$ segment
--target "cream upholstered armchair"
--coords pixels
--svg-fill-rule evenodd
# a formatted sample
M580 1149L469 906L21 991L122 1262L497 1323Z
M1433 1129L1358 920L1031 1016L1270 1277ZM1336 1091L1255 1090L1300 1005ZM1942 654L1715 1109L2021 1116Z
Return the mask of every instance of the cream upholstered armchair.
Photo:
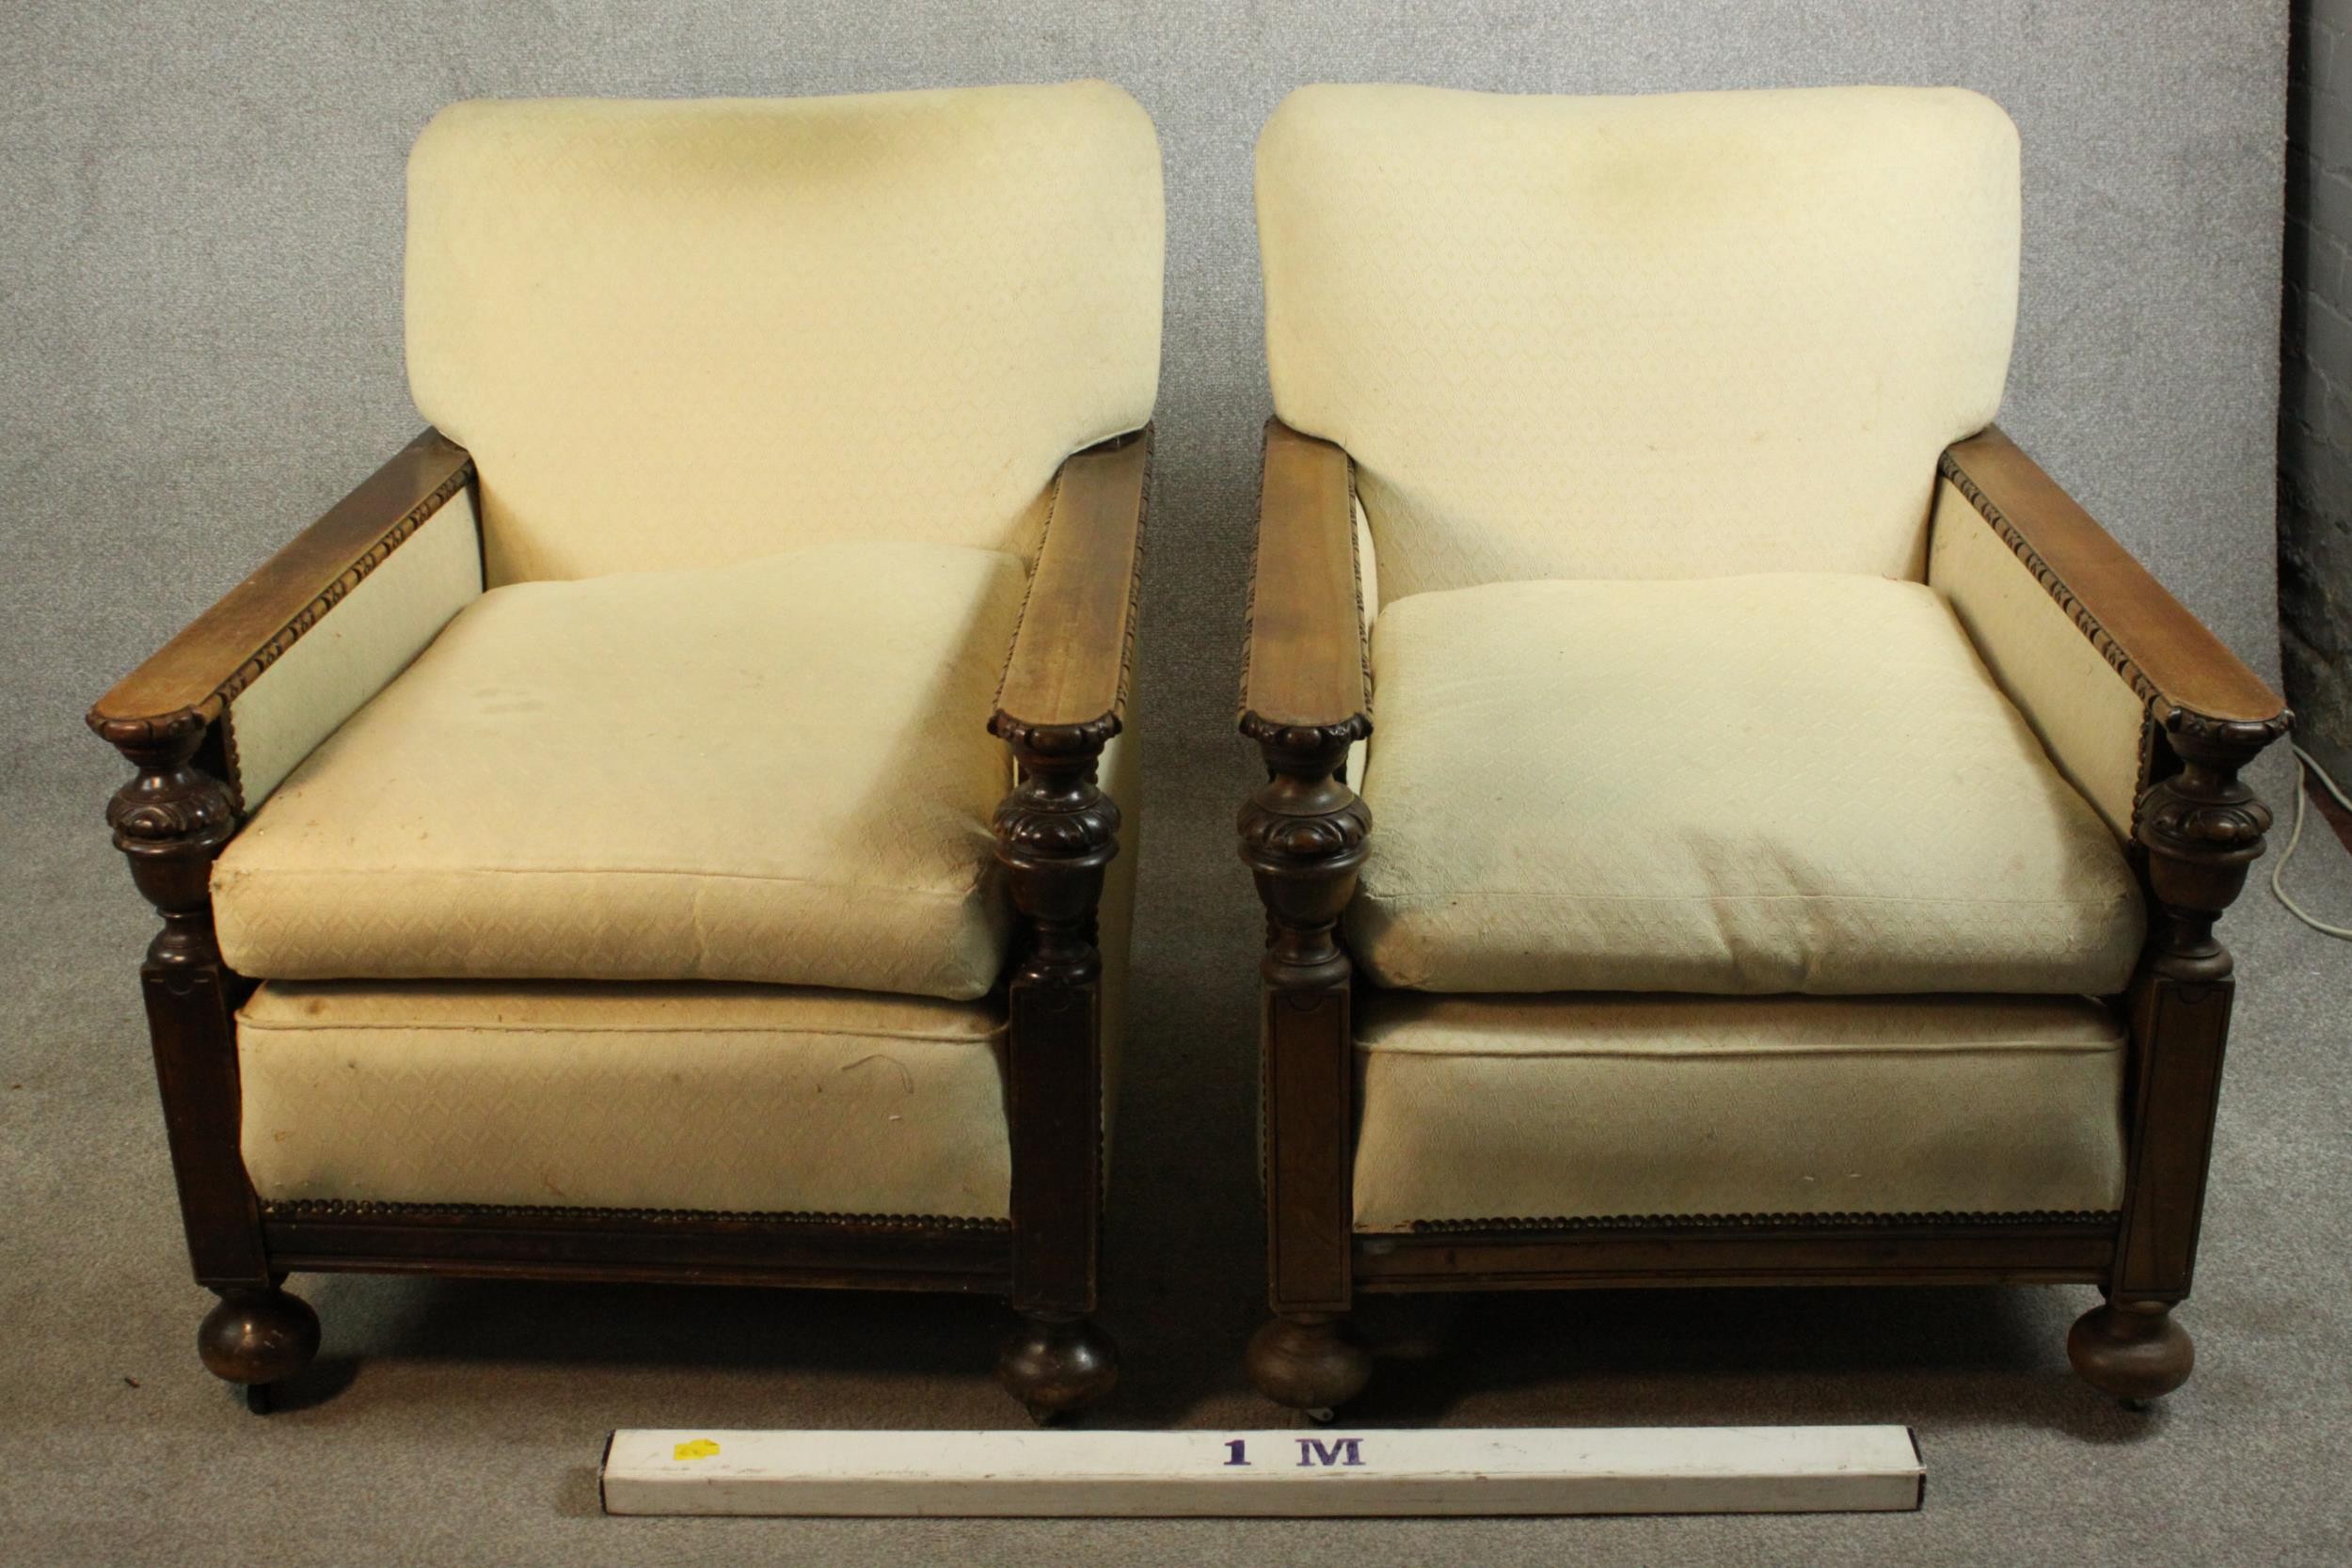
M1361 1389L1371 1368L1345 1327L1354 1291L1768 1282L2092 1282L2106 1294L2069 1338L2081 1375L2127 1400L2169 1392L2189 1374L2190 1342L2169 1311L2189 1291L2233 980L2213 924L2239 890L2268 820L2237 771L2289 723L2280 701L1991 423L2011 354L2020 249L2019 143L1999 108L1966 91L1862 88L1622 99L1515 98L1394 87L1312 87L1283 103L1260 140L1257 184L1273 392L1242 718L1271 776L1241 814L1243 850L1270 915L1263 990L1272 1319L1250 1347L1259 1387L1287 1405L1327 1409Z
M139 770L111 809L117 841L165 922L143 972L171 1151L197 1278L221 1295L199 1339L206 1365L254 1392L300 1370L317 1347L317 1318L280 1284L290 1271L353 1270L976 1291L1008 1294L1024 1318L999 1370L1041 1418L1096 1398L1116 1376L1113 1348L1092 1324L1104 1124L1120 1027L1136 833L1135 752L1121 737L1159 335L1163 217L1156 138L1135 102L1100 83L797 101L469 103L437 117L410 159L406 294L408 370L430 430L97 705L90 721Z

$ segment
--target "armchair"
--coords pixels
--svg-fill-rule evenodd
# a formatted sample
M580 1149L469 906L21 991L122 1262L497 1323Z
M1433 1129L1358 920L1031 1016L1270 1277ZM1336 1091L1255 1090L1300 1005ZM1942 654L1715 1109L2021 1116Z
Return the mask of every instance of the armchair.
M1041 1420L1099 1398L1116 1380L1116 1349L1093 1322L1104 1144L1120 1030L1138 811L1128 692L1158 348L1162 215L1154 134L1133 100L1103 83L797 101L467 103L437 117L411 157L407 283L409 373L430 429L96 704L88 721L137 770L108 814L135 881L164 921L142 972L167 1134L196 1279L220 1296L199 1334L202 1361L260 1408L317 1350L317 1316L283 1286L289 1273L340 1271L976 1291L1008 1296L1021 1317L998 1372Z
M1991 422L2006 374L2017 290L2018 154L2008 118L1973 93L1875 88L1583 100L1320 86L1286 100L1260 139L1257 185L1273 388L1240 719L1269 771L1240 815L1242 852L1268 914L1262 1016L1270 1320L1250 1343L1249 1370L1269 1399L1320 1412L1360 1393L1373 1368L1346 1327L1357 1291L1772 1283L2094 1283L2106 1296L2069 1336L2072 1363L2098 1389L2137 1402L2180 1386L2193 1353L2171 1311L2190 1291L2233 977L2214 925L2238 893L2269 820L2238 774L2290 721L2282 703Z

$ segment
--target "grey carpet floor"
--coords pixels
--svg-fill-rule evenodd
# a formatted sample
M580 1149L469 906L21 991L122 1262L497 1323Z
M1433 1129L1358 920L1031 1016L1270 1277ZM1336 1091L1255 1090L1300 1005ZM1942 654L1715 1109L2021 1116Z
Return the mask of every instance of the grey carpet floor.
M882 1295L522 1286L347 1276L297 1278L325 1321L325 1351L280 1414L255 1419L195 1362L192 1331L209 1299L187 1280L132 971L150 927L97 822L110 761L53 733L13 757L0 945L10 1025L0 1039L0 1561L129 1563L1129 1562L2324 1563L2352 1560L2352 1294L2346 1288L2352 1196L2352 951L2305 932L2254 888L2227 924L2243 978L2199 1289L2184 1316L2200 1341L2198 1376L2156 1413L2136 1417L2095 1398L2066 1370L2062 1333L2088 1290L1705 1291L1472 1297L1375 1304L1366 1322L1383 1359L1364 1425L1903 1422L1916 1427L1931 1480L1917 1515L1354 1523L612 1520L598 1515L595 1471L604 1433L618 1426L995 1428L1018 1418L988 1376L1003 1310L987 1303ZM1151 743L1156 776L1138 955L1140 998L1114 1178L1105 1318L1124 1345L1127 1379L1103 1424L1209 1428L1273 1425L1237 1367L1262 1288L1252 1145L1252 897L1230 847L1230 809L1249 770L1237 744L1224 771L1205 709ZM2352 863L2314 818L2294 881L2319 908L2352 915Z

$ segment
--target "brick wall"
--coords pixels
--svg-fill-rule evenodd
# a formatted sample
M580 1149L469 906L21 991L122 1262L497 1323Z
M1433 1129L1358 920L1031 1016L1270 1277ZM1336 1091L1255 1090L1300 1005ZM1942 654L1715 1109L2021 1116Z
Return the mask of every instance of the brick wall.
M2342 780L2352 781L2352 0L2292 0L2294 40L2290 69L2280 446L2280 564L2283 659L2288 699L2300 716L2298 741Z

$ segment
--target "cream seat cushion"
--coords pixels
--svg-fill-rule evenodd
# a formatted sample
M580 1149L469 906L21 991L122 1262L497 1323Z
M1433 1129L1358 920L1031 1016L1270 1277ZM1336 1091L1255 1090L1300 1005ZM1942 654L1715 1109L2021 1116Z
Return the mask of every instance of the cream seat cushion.
M296 768L215 863L212 892L223 952L237 971L269 978L537 978L758 981L968 999L989 990L1005 960L1009 916L993 874L990 816L1011 782L1008 750L984 730L1026 580L1015 557L954 546L895 543L824 545L731 568L627 575L495 588L463 610L421 657Z
M263 1201L323 1200L1004 1218L1009 1213L1009 1148L1003 1087L1004 1022L993 1005L773 987L690 985L270 982L258 990L238 1015L244 1162Z
M2107 1006L2077 998L1925 996L1859 999L1577 995L1474 997L1388 992L1369 996L1357 1020L1361 1120L1354 1168L1355 1227L1396 1231L1425 1222L1708 1215L2107 1212L2122 1204L2124 1029Z
M2018 134L1997 104L1963 89L1870 87L1625 97L1515 96L1390 85L1315 85L1292 93L1269 119L1258 145L1256 184L1273 400L1285 423L1343 446L1355 460L1387 602L1435 590L1543 578L1680 578L1800 569L1921 577L1937 453L1994 418L2010 356L2017 303L2021 201Z
M1440 991L1985 992L2111 993L2123 988L2144 931L2140 895L2116 839L2066 782L1990 677L1946 603L1928 586L1859 576L1773 574L1685 581L1535 581L1414 595L1384 608L1373 634L1376 724L1361 789L1375 826L1348 930L1357 959L1380 985Z

